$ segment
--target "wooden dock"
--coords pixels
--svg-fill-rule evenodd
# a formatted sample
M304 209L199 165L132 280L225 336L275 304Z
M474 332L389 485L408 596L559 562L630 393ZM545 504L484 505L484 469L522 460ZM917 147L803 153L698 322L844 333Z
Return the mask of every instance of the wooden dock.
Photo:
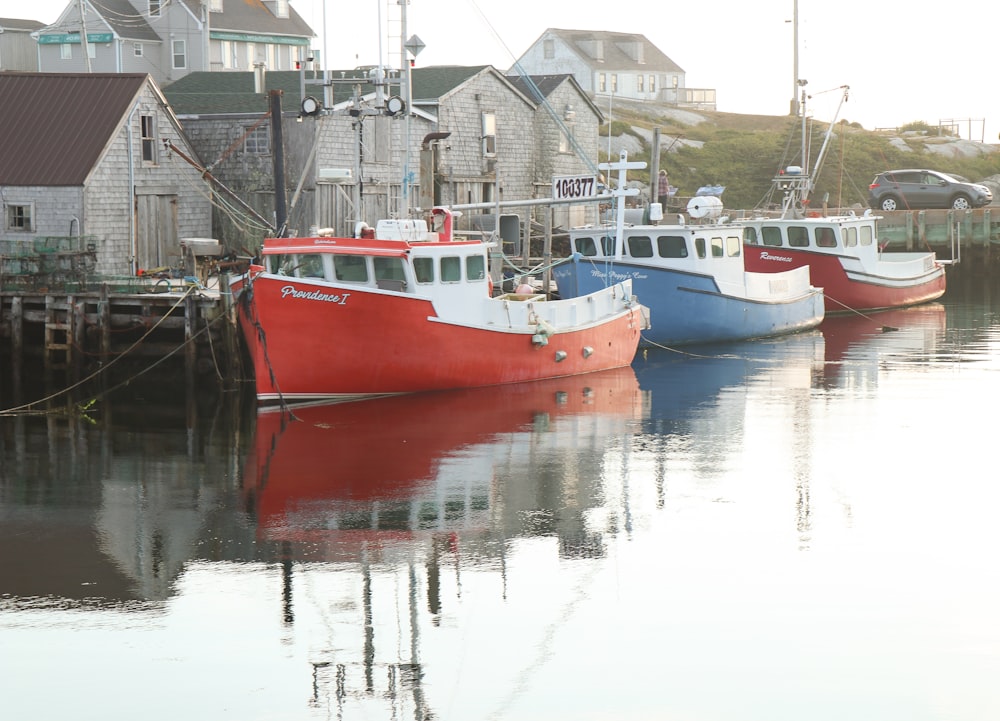
M186 391L193 392L204 382L224 387L243 379L242 353L226 275L214 277L212 288L192 279L150 279L125 283L106 280L93 289L55 288L0 291L0 368L9 369L16 390L25 371L42 372L47 380L57 379L67 387L91 379L106 387L148 374L162 378L170 378L172 387L182 377Z

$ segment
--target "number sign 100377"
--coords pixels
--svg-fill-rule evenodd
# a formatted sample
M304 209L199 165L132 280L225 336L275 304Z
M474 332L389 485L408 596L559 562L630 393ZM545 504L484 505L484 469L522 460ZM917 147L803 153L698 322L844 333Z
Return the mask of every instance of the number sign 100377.
M557 200L565 200L587 198L598 195L597 180L596 176L564 176L553 178L553 198Z

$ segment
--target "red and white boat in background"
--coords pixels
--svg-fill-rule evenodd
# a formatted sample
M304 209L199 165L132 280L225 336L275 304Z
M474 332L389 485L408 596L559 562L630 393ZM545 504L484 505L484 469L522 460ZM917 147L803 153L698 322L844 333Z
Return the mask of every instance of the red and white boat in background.
M937 259L935 252L885 251L885 243L878 240L877 217L868 209L860 216L852 212L828 216L808 208L814 180L818 175L834 125L831 121L811 177L805 168L794 166L784 169L773 180L773 188L782 198L780 215L773 217L756 213L740 221L744 226L744 259L746 270L754 272L774 272L809 266L811 284L824 289L826 314L896 308L927 302L941 297L946 289L945 265ZM803 92L802 158L806 158L805 97ZM841 105L846 101L849 88L842 85Z
M549 300L541 293L512 293L493 297L488 265L490 243L452 238L452 213L435 207L430 218L436 232L429 230L427 219L381 220L374 230L360 223L355 237L273 238L264 241L261 261L232 282L240 324L253 361L258 403L347 399L414 392L488 386L576 375L630 365L647 322L649 313L637 302L628 280L578 299Z
M747 272L778 272L808 265L811 284L824 289L826 314L896 308L928 302L941 297L946 291L945 267L934 252L885 252L877 236L877 218L868 211L859 216L853 214L830 216L796 213L792 211L775 218L755 217L739 221L744 225L744 261Z

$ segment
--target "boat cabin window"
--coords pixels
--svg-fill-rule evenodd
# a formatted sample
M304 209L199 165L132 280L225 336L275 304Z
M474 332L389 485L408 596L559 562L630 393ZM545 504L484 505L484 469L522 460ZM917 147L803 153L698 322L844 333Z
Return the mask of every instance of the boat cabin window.
M474 255L466 258L466 276L468 280L473 281L484 280L486 276L486 269L485 256L481 255Z
M873 229L872 226L866 225L860 227L860 244L863 246L868 246L872 244L874 239Z
M788 243L789 247L808 247L809 243L808 228L801 226L788 226L787 231Z
M607 256L613 256L615 253L615 247L614 238L610 236L605 236L600 239L601 247L599 251L597 241L592 237L581 237L576 239L576 250L582 255L586 257L592 257L600 255Z
M744 242L748 244L754 245L758 245L759 241L757 233L756 228L750 226L744 227Z
M726 252L728 257L739 257L741 252L742 243L739 236L728 236L726 239Z
M393 284L400 283L405 287L405 273L402 258L394 257L385 257L377 256L373 258L373 266L375 279L377 285L381 281L388 281ZM391 284L385 287L392 287Z
M426 257L418 257L413 259L413 267L415 276L417 283L426 284L434 282L435 275L434 272L434 263L432 258Z
M761 228L763 246L780 247L782 246L782 236L780 227L770 226L765 226Z
M657 239L657 248L659 256L665 258L684 258L688 257L688 248L684 236L659 236Z
M723 239L720 237L713 237L711 240L711 254L713 258L720 258L724 256L723 247Z
M706 243L704 238L699 237L694 240L695 246L696 254L699 259L706 259Z
M652 239L648 236L630 236L627 240L628 253L631 257L638 258L649 258L653 257Z
M451 283L460 282L462 278L461 273L461 259L457 256L447 256L440 259L440 276L442 282Z
M837 247L836 235L834 229L829 227L816 227L815 240L817 247L830 248Z
M576 250L577 252L586 257L592 257L597 255L596 243L592 237L580 237L575 240Z
M320 254L281 254L267 257L268 271L276 274L302 278L325 278L323 259Z
M361 255L334 255L334 261L335 277L338 281L355 282L368 282L368 269L365 256Z
M844 243L845 247L854 247L858 245L857 228L853 227L848 227L843 229Z

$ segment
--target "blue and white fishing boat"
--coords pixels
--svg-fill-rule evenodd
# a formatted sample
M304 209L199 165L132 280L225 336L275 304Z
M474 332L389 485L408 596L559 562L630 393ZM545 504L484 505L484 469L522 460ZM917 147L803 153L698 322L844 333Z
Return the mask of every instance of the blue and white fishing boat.
M811 285L807 267L775 273L746 272L743 263L743 226L718 217L722 202L717 197L693 198L687 210L699 222L690 223L682 215L671 223L625 224L624 198L639 191L626 189L626 169L646 167L644 162L628 162L625 150L618 163L601 164L601 169L618 170L618 182L615 191L615 224L570 229L571 257L551 270L561 297L578 297L630 278L637 299L650 310L650 328L643 332L640 346L671 346L751 339L793 333L818 326L824 318L824 299L822 289Z

